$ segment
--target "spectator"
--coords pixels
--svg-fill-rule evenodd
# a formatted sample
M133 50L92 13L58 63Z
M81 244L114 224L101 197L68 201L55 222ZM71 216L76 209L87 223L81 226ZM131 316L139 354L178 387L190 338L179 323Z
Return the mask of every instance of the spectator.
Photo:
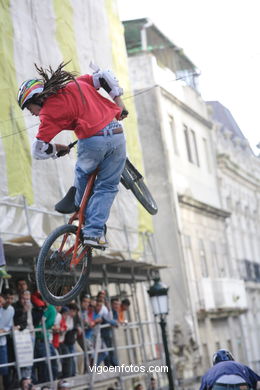
M108 293L104 290L100 290L102 291L99 291L97 295L96 300L102 300L104 305L106 306L108 310L110 310L109 301L107 294Z
M124 323L126 322L125 313L125 312L129 310L130 304L130 303L129 299L126 298L122 300L121 303L118 314L118 319L120 323Z
M31 295L31 301L33 306L32 308L32 312L33 326L35 327L39 327L40 324L44 313L44 311L46 308L46 304L42 299L40 294L37 290L35 287Z
M56 315L54 325L52 329L52 337L51 341L54 348L55 353L57 357L57 366L58 378L60 378L62 374L62 367L61 360L59 357L59 350L58 350L60 343L60 333L65 332L66 330L66 326L63 330L61 327L61 324L62 314L60 313L62 308L62 306L56 306Z
M20 381L20 389L23 390L35 390L35 388L30 377L22 377L22 379Z
M9 288L8 289L4 289L3 292L6 303L5 302L5 307L8 307L9 305L13 305L15 300L15 291L13 289Z
M0 293L0 364L3 364L8 363L7 344L7 340L6 335L2 335L2 333L9 332L13 324L14 308L10 305L6 304L6 301L4 297L3 293ZM0 370L0 375L4 376L9 374L8 373L8 367L1 367Z
M116 297L111 299L111 309L110 314L111 318L109 319L103 319L103 323L108 323L112 326L114 327L118 327L118 311L120 306L120 302L118 298L117 299ZM106 327L108 328L103 328L101 331L101 335L105 344L107 348L109 348L113 347L113 332L111 327ZM116 354L115 350L110 350L109 352L108 350L108 355L104 360L105 365L108 366L118 366L119 364Z
M3 245L2 240L0 237L0 278L6 279L10 279L11 277L11 275L7 273L6 268L6 262L5 258Z
M115 297L111 299L111 306L112 318L118 321L119 317L120 302L119 298Z
M60 316L56 317L54 329L55 329L55 332L53 336L53 343L55 347L60 355L65 355L69 353L68 349L64 343L65 335L68 328L67 319L69 315L69 310L67 306L65 306L60 309ZM70 370L70 362L69 358L61 358L61 377L65 377L69 375L67 374Z
M52 329L52 343L55 349L57 350L59 346L60 342L60 325L62 317L61 310L62 310L62 306L56 306L56 315L54 325Z
M97 300L96 303L94 311L95 315L99 319L99 323L111 323L112 321L110 318L109 313L107 309L104 305L102 300ZM102 352L98 353L97 362L96 364L99 365L107 358L108 354L108 352L103 351L105 352ZM100 338L100 345L95 345L97 349L106 349L106 345L104 340L102 336L102 331L101 329ZM95 339L97 338L97 335L95 331L94 335ZM95 341L96 344L96 340Z
M19 278L21 279L16 280L16 288L18 296L18 298L20 294L25 291L29 290L28 284L26 280L23 278Z
M104 290L100 290L102 291L99 291L97 295L97 299L104 300L105 300L106 296L106 291Z
M15 387L14 384L16 373L15 368L12 366L8 368L8 375L4 376L3 378L4 388L7 389L11 389ZM14 301L15 297L15 291L11 289L4 289L3 294L5 301L4 309L7 309L7 307L12 305ZM7 349L8 363L14 362L15 360L13 345L12 334L11 336L10 334L6 336L7 344Z
M31 292L27 290L20 293L19 299L13 306L15 310L14 319L14 325L18 330L23 331L24 329L28 329L31 335L32 349L34 346L35 338L34 331L32 315ZM31 377L32 373L32 366L28 367L21 367L21 375L24 377Z
M85 371L85 361L84 357L83 352L85 348L84 341L84 324L83 320L82 315L79 311L79 310L78 306L74 304L76 308L76 314L77 315L73 316L74 328L76 330L75 337L75 342L73 346L74 352L81 353L81 354L74 358L76 364L75 366L77 375L78 374L83 375ZM88 296L86 299L85 295L81 297L81 310L83 309L84 312L84 307L86 307L86 302L84 305L84 301L87 299L88 303L90 300ZM70 305L67 306L70 308ZM87 302L87 306L88 308L88 304ZM83 302L83 307L82 305Z
M157 389L156 382L155 378L153 377L150 378L150 383L148 389L149 390L155 390Z
M47 308L44 310L43 319L45 321L45 325L47 333L47 338L49 347L50 355L55 357L56 355L54 348L51 342L51 331L54 325L55 320L56 316L56 310L54 306L47 304ZM50 380L49 375L47 363L43 361L34 364L33 376L36 383L42 383L46 382ZM48 356L45 347L44 336L42 331L36 332L36 337L34 353L35 358L39 358ZM52 359L51 362L53 378L56 379L57 377L57 364L56 359ZM35 328L42 329L42 324L40 322Z
M85 349L89 350L93 348L91 337L91 333L86 330L90 330L95 324L93 320L93 307L89 304L91 304L91 297L87 294L83 294L81 297L81 305L80 316L83 329L81 335L79 334L77 339L78 347L76 343L77 352L81 352L85 350ZM77 357L78 373L79 374L83 375L86 369L84 356L82 355Z
M92 297L90 299L90 308L94 309L96 305L96 299Z
M69 310L68 316L66 321L67 325L67 330L65 334L64 341L64 345L68 351L68 353L72 353L76 352L74 346L81 328L80 327L78 316L77 317L78 311L78 307L75 303L71 303L67 305ZM68 372L66 377L75 376L76 372L76 367L74 357L69 357L69 372Z
M33 328L32 311L31 299L31 295L30 291L26 290L27 291L23 291L19 294L19 298L18 300L13 306L15 310L14 319L14 326L19 330L30 329L32 332Z
M102 321L101 317L95 309L96 309L96 301L91 300L91 303L88 308L88 322L89 326L85 330L85 336L87 344L88 349L92 349L94 345L94 340L95 336L94 327ZM101 310L101 305L100 308ZM93 304L94 302L94 306Z
M81 316L83 321L84 327L84 329L88 329L90 326L90 319L89 314L90 304L91 300L89 295L86 294L81 297Z
M139 383L134 386L134 390L144 390L144 388L142 384L140 383Z
M66 390L71 389L70 383L65 380L60 380L57 385L57 390Z

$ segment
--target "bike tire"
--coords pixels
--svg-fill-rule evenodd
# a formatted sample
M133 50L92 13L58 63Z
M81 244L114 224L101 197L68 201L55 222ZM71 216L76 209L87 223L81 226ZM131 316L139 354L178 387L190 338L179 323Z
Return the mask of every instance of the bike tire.
M151 215L155 215L158 211L158 208L156 202L152 196L144 181L143 176L139 172L127 158L121 178L121 182L128 191L130 189L137 199L142 205Z
M76 236L77 226L69 224L65 224L55 229L46 239L41 249L37 260L36 271L36 280L38 288L44 300L51 304L56 306L65 305L69 302L77 297L81 291L86 286L92 263L92 249L89 247L86 254L77 266L77 269L71 270L69 266L71 257L71 255L66 255L66 253L55 251L55 244L60 246L59 242L65 234L67 236L64 246L66 246L67 238L71 239L72 243ZM71 283L70 291L66 291ZM57 292L53 291L57 285ZM81 249L83 249L83 245L80 243ZM73 245L68 242L68 245ZM59 296L57 294L59 290Z

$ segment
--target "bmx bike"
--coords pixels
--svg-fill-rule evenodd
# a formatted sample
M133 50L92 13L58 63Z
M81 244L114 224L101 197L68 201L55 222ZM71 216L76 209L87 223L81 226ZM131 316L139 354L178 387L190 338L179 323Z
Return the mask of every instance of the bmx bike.
M92 247L84 245L82 229L85 223L85 209L92 194L98 170L97 168L89 177L86 186L79 208L75 208L74 200L76 191L76 187L71 187L63 199L55 205L55 210L64 214L72 214L67 224L58 227L48 236L42 246L38 256L36 267L36 280L38 288L43 298L48 302L56 306L63 305L76 298L86 285L91 268L92 258ZM124 170L121 177L121 182L127 189L132 191L135 196L150 214L155 215L158 209L155 201L145 183L142 176L132 163L127 158ZM78 141L69 145L70 149Z

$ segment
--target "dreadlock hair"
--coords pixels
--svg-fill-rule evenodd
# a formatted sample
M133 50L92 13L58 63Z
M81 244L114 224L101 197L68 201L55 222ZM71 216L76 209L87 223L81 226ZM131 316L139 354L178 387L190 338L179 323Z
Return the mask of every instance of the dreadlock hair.
M44 87L43 91L35 96L34 101L42 104L45 99L57 93L61 89L65 87L69 82L73 81L77 84L83 103L86 102L80 87L75 77L76 77L77 73L75 72L68 72L63 69L70 61L65 63L61 62L57 69L54 71L50 65L48 69L43 69L42 67L38 67L37 64L34 64L38 73L44 81Z

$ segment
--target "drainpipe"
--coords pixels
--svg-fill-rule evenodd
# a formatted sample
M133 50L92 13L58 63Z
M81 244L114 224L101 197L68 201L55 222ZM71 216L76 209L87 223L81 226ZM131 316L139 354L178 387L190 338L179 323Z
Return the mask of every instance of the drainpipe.
M141 30L141 43L142 51L147 51L147 31L146 33L147 28L151 27L153 25L152 21L148 20L147 23L144 24Z

